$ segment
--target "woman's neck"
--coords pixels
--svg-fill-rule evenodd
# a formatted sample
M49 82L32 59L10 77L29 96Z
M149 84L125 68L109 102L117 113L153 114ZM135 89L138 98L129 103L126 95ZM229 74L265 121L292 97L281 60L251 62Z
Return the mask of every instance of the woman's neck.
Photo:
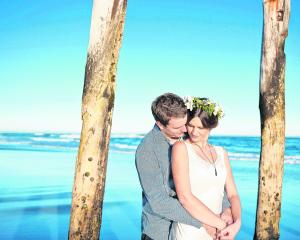
M192 142L191 140L189 141L193 144L195 144L201 147L201 148L205 148L209 145L208 142L208 138L195 142Z

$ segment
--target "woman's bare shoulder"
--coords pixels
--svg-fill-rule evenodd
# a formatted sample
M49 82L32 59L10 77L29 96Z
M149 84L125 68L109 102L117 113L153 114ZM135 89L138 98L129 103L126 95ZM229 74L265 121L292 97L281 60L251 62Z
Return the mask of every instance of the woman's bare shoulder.
M187 150L187 149L186 145L184 141L178 141L174 143L172 147L172 153L177 155L186 154Z
M185 141L178 141L174 143L172 147L173 151L176 150L176 151L179 150L186 150L186 146Z

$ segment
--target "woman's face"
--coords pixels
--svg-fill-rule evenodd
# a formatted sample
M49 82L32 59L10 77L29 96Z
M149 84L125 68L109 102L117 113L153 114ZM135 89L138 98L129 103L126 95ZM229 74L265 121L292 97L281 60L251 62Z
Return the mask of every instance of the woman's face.
M192 119L187 123L187 131L191 141L193 142L197 142L208 138L210 131L210 129L208 128L204 128L201 121L199 117L196 117Z

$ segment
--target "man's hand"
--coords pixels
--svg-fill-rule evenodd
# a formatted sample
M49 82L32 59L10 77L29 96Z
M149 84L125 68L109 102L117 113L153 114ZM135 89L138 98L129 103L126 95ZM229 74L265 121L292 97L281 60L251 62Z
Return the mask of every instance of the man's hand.
M203 226L208 234L215 240L217 237L217 229L208 225L204 224L203 225Z
M228 208L226 209L225 209L221 215L221 219L226 222L227 225L229 225L233 223L233 220L231 210L232 209Z
M225 228L220 231L217 235L218 239L223 240L234 239L238 232L239 232L241 226L241 222L240 220L236 221L236 222L229 225Z

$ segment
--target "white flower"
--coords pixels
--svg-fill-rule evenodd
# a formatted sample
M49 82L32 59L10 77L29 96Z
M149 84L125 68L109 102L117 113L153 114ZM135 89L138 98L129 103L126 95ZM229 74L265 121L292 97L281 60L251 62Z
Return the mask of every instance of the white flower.
M217 104L216 103L214 110L213 115L217 116L217 115L219 111L220 109L221 111L221 107Z
M210 105L214 103L209 99L207 99L202 101L206 104L204 105Z
M220 118L223 118L224 117L224 113L222 109L221 112Z
M193 109L193 97L189 96L184 96L186 97L183 97L184 102L188 110L192 111Z

